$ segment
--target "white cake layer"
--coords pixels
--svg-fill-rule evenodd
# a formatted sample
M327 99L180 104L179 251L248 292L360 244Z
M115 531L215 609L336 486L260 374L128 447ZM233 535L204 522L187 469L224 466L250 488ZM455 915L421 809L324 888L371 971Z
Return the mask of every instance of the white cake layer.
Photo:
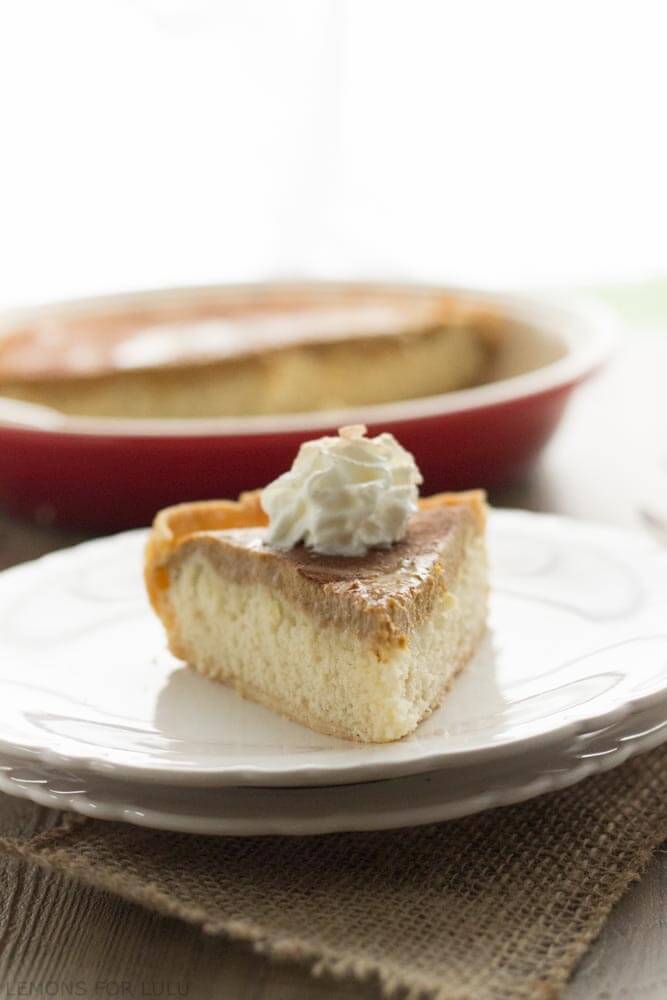
M394 741L413 731L424 717L440 704L455 674L468 662L483 631L487 600L487 572L483 537L475 536L469 543L458 574L446 594L440 598L427 620L411 630L406 647L376 650L370 640L321 622L305 612L283 593L258 583L250 585L224 579L202 553L194 553L182 562L172 578L170 597L176 621L176 646L194 668L207 677L234 686L239 693L317 731L361 742Z

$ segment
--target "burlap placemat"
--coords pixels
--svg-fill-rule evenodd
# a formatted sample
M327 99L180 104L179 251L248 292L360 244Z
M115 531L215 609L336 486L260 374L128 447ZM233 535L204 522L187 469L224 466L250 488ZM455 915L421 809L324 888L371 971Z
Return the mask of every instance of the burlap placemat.
M572 971L630 881L639 877L655 848L667 837L667 747L662 747L615 770L587 780L569 790L458 821L394 832L303 837L212 838L147 831L127 825L69 817L62 826L27 841L4 839L0 845L4 850L69 874L89 884L200 926L206 932L246 941L270 956L307 964L313 972L376 982L384 995L455 1000L510 1000L558 997Z

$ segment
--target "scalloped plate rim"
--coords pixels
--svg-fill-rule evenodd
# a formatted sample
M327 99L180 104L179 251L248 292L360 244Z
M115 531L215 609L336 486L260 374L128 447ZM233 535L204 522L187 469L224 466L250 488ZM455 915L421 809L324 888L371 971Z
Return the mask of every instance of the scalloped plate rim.
M116 799L101 800L85 790L68 793L42 787L48 782L55 783L59 777L42 764L44 778L25 781L11 776L12 767L22 768L23 761L13 760L9 767L0 753L0 791L52 809L67 809L82 817L127 823L140 827L174 832L220 836L285 835L289 836L318 835L340 832L362 832L412 827L461 818L490 809L525 802L537 796L565 789L593 775L611 770L637 755L655 748L667 740L667 700L664 705L664 720L658 727L614 737L615 748L589 758L574 753L572 767L550 770L548 757L533 763L534 771L528 777L519 770L508 769L504 785L445 802L424 804L419 801L419 793L408 798L400 791L395 804L390 803L370 816L354 808L355 800L348 785L327 789L342 801L337 807L308 818L286 809L277 817L274 809L265 811L259 816L202 816L194 811L179 813L175 807L141 807L123 800L123 782L109 782L116 787ZM246 793L270 794L283 798L286 790L275 787L270 789L244 789ZM380 782L390 799L401 779ZM238 790L231 788L222 791L233 794ZM137 797L137 787L133 786L133 799ZM635 721L640 725L641 715Z

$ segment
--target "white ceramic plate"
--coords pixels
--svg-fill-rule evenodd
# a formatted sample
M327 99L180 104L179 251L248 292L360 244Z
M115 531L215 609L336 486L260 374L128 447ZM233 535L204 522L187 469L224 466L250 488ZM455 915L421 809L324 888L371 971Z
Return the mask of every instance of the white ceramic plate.
M526 751L567 746L576 735L618 723L661 703L667 690L667 555L639 536L557 518L518 512L495 512L490 523L493 594L489 632L483 646L442 706L412 737L392 745L366 746L324 737L285 720L192 673L165 651L163 631L147 605L141 577L143 531L82 545L0 574L0 729L4 750L49 764L136 781L189 785L318 785L353 782L509 761Z
M210 835L301 835L376 830L420 825L456 818L490 808L524 801L542 793L563 789L592 774L615 767L634 754L656 746L667 738L667 697L658 706L606 728L576 735L568 744L502 762L491 762L364 784L307 788L194 788L132 782L99 775L50 768L42 763L0 755L0 791L52 808L67 809L89 817L126 822L152 828Z

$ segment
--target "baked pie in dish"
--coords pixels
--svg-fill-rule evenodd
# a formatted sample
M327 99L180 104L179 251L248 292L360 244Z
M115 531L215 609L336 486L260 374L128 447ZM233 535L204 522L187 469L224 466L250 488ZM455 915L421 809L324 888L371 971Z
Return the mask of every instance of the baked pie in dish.
M300 289L288 286L232 292L141 302L95 311L95 307L36 312L0 332L0 396L48 406L64 414L108 418L185 418L240 417L331 410L430 396L478 384L485 379L493 353L494 330L500 321L491 311L447 293L421 293L377 288Z

